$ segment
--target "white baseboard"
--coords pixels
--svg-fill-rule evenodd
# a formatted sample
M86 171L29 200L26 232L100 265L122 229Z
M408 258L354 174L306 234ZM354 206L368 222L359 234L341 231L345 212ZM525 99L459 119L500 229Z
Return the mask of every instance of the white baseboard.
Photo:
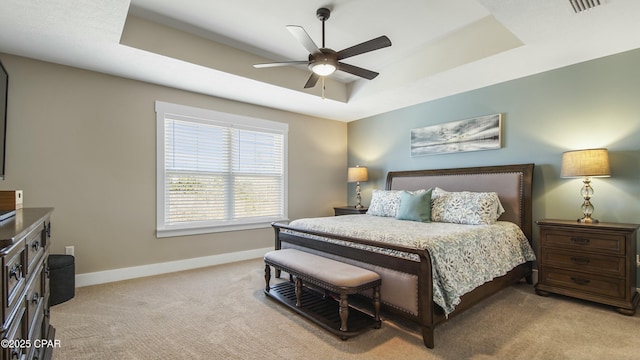
M217 255L160 263L131 267L75 275L75 286L80 287L100 284L143 277L199 268L204 267L246 260L260 258L274 248L270 247Z
M268 248L256 249L238 252L194 258L176 261L125 268L82 274L75 275L75 286L80 287L100 284L167 273L193 269L210 266L223 264L252 259L260 258L269 251L274 249L270 247ZM532 273L533 284L538 283L538 270L533 268ZM640 288L636 289L640 294Z

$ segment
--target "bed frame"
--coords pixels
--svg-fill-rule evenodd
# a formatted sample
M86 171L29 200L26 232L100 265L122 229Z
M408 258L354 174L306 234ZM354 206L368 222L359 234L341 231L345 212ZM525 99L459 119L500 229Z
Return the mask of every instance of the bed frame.
M394 313L418 323L422 329L423 342L427 348L434 348L434 329L438 325L462 312L502 289L520 281L524 278L531 283L532 262L521 264L503 276L486 283L464 295L454 311L447 318L440 307L433 302L433 292L430 255L426 250L383 244L379 242L340 236L319 232L298 229L282 224L274 223L275 237L275 249L288 248L295 248L361 266L378 272L382 278L382 287L381 292L383 309ZM411 190L426 189L438 186L448 191L492 191L497 193L506 212L498 220L511 221L520 227L530 242L532 241L532 181L534 164L511 165L431 170L388 172L386 190ZM418 262L318 240L282 231L288 229L304 234L320 236L372 246L383 247L415 254L420 258ZM385 278L387 286L394 286L385 290Z

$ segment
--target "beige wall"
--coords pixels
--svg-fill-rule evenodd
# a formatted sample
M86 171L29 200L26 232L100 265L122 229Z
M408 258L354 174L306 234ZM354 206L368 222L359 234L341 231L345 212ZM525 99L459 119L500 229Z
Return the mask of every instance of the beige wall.
M347 127L345 123L310 117L203 95L0 53L0 58L10 76L8 111L6 177L0 184L2 190L23 189L25 207L54 207L52 253L64 253L64 246L75 245L76 273L80 274L268 247L273 245L273 230L265 229L157 239L155 235L156 197L156 145L154 101L158 100L289 123L289 218L332 215L332 206L343 205L346 199Z

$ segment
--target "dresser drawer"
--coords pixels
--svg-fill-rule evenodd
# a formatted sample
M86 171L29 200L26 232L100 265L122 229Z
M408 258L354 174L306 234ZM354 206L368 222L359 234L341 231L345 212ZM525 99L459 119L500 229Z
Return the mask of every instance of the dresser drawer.
M30 278L26 293L25 294L26 322L31 326L32 323L37 316L38 310L41 305L43 301L42 282L42 274L43 268L41 264L37 269L37 272Z
M26 340L23 335L23 316L25 312L24 307L20 307L11 322L11 325L3 339L11 340L9 344L15 346L9 347L9 346L1 348L3 359L20 359L22 360L28 350L26 346Z
M625 255L625 236L610 233L600 233L596 231L592 231L588 233L582 232L577 232L554 229L543 230L543 236L541 236L541 246L548 247L556 247L565 248L573 250L586 251L601 253L607 253L621 255Z
M43 268L40 277L41 277L42 289L43 297L48 298L50 291L49 267L49 254L50 254L48 250L46 250L43 255Z
M28 264L27 275L34 271L34 267L40 262L40 259L44 251L44 242L43 238L45 234L43 225L42 227L38 227L32 230L25 238L25 245L26 263Z
M545 265L553 267L592 273L603 275L623 277L626 270L624 257L601 255L591 253L570 251L562 249L548 248L542 247L541 252L540 259Z
M35 344L37 340L43 339L42 332L42 325L44 316L43 307L44 305L42 301L40 301L36 314L36 318L31 322L29 329L29 333L28 338L31 344ZM27 349L27 360L39 360L43 358L42 354L45 348L41 347L32 346Z
M3 304L5 308L5 319L9 312L21 298L26 283L25 274L24 258L23 254L24 250L24 243L20 242L11 250L7 257L3 258L3 279L4 287L3 292L4 296L3 300Z
M582 292L596 294L616 298L625 298L626 292L625 279L612 278L590 274L579 273L552 268L543 267L540 272L541 282L553 286L578 290Z

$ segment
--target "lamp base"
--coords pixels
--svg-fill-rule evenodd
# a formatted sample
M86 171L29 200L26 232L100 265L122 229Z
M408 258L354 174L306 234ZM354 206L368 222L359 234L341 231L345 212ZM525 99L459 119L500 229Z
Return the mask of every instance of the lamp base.
M590 199L594 192L592 187L590 185L590 178L588 175L583 181L583 186L581 190L581 194L583 197L584 201L581 207L583 213L583 217L577 220L578 222L588 224L598 223L599 221L596 219L590 218L594 211L594 206L591 204Z
M360 181L356 182L356 195L357 203L355 206L356 209L363 209L364 207L361 203L361 192Z

